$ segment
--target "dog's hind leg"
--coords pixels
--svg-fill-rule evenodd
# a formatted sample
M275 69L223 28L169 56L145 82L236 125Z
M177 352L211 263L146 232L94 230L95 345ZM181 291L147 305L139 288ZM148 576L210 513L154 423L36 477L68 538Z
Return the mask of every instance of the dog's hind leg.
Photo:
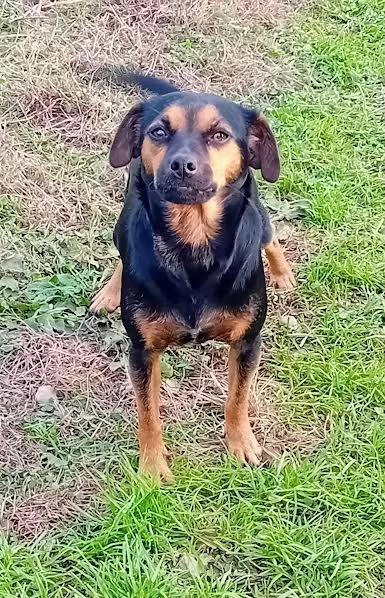
M259 365L261 350L261 341L259 336L252 338L244 338L235 344L231 346L229 356L229 393L225 408L225 434L230 454L236 457L242 462L257 466L261 462L262 450L252 431L248 413L250 386L254 375Z
M292 290L295 286L295 278L292 270L284 254L282 247L277 239L274 236L271 241L263 245L269 265L271 283L281 289Z
M123 270L121 259L119 262L111 278L95 296L89 309L93 312L98 313L104 310L111 312L115 311L120 305L121 300L122 268Z

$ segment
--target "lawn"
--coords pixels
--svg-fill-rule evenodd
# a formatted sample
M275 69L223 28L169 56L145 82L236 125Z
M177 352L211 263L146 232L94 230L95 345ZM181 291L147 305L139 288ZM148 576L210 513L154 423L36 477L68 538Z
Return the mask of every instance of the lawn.
M93 0L71 1L3 0L0 6L0 114L0 386L0 512L3 534L0 538L0 598L383 598L385 591L385 222L384 213L385 163L385 0L319 0L314 3L287 0L202 2ZM175 483L161 488L137 476L136 418L126 361L127 344L118 315L97 317L87 314L88 301L116 260L111 230L122 205L122 176L107 167L108 146L117 123L135 98L135 90L117 90L90 78L91 68L106 62L123 63L164 75L185 88L210 90L247 103L262 104L276 131L282 155L282 176L276 185L261 184L261 192L298 277L298 289L287 294L269 289L271 309L264 336L264 355L252 406L252 425L265 450L264 468L252 470L227 459L223 441L223 404L226 393L226 349L217 344L168 352L163 359L163 416Z

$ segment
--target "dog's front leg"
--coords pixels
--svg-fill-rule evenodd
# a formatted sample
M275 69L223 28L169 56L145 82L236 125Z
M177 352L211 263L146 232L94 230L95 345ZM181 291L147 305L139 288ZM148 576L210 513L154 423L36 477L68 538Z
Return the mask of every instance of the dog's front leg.
M261 341L259 336L252 338L244 338L231 346L229 356L229 393L225 408L225 434L230 454L238 458L241 462L253 465L260 465L262 450L252 431L248 413L250 387L254 375L259 365L261 350Z
M130 351L130 373L136 396L138 412L139 442L140 457L139 464L139 472L150 475L157 480L169 481L173 478L166 460L166 451L163 441L159 408L161 375L160 364L160 353L149 350L140 344L135 344Z

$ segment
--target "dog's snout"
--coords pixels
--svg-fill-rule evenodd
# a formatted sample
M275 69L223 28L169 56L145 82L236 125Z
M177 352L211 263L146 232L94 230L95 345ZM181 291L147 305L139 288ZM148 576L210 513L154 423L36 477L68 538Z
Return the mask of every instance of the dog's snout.
M170 168L171 170L176 177L181 179L193 176L197 170L197 164L195 160L190 157L177 156L171 161Z

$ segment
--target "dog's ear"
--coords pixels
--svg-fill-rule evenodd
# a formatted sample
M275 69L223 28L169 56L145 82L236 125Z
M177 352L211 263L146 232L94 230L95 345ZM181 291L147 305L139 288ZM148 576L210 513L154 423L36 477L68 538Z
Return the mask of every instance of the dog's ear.
M254 113L254 118L249 121L247 146L248 144L248 151L249 165L255 169L260 169L264 179L269 182L274 182L279 178L280 172L280 160L278 148L274 135L265 117L261 114Z
M112 167L117 168L128 165L132 158L138 157L140 153L140 121L143 111L143 104L141 103L134 106L125 116L116 133L110 150L109 160Z

